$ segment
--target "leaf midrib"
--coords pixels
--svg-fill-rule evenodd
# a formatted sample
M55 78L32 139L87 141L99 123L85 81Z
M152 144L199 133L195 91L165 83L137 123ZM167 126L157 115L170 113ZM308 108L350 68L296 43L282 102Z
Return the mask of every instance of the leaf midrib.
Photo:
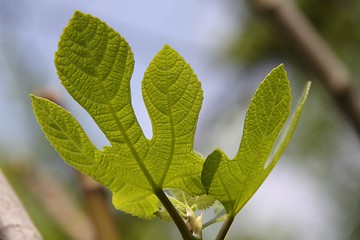
M133 144L125 130L115 110L110 98L109 97L105 87L103 83L99 78L97 75L96 78L103 94L107 100L106 105L108 106L109 110L109 111L117 126L120 132L124 139L124 141L127 145L135 160L143 174L150 184L154 192L159 188L144 164L142 158L141 158ZM128 59L127 56L125 58L125 66L127 66L126 62L127 62ZM107 50L108 45L106 45L104 52ZM116 56L119 52L119 48L116 53ZM128 56L128 51L126 51L126 55Z
M169 171L172 161L174 157L175 149L175 128L174 124L172 107L171 100L169 94L169 90L171 85L168 81L167 84L166 90L167 88L166 97L167 103L169 111L169 116L168 114L170 127L171 139L170 152L162 175L160 181L160 186L162 186L166 178L167 174L168 170ZM174 82L178 81L179 77L177 77L176 81ZM185 69L183 68L182 68L181 72ZM178 76L180 76L182 74L180 73ZM173 68L172 66L171 70Z
M170 152L164 169L159 183L161 187L162 186L166 178L166 177L171 165L171 163L174 157L175 147L175 136L174 123L173 118L171 105L171 101L168 94L166 95L167 101L167 103L169 107L169 120L171 136L171 141Z
M56 147L60 147L60 148L65 150L68 152L76 154L80 153L86 156L86 158L90 159L90 156L85 153L87 152L84 152L82 147L78 146L80 145L74 141L67 132L67 131L62 128L57 122L56 119L53 118L50 113L47 112L42 106L38 104L38 107L43 110L42 111L46 112L48 116L57 127L63 131L60 132L64 133L67 138L68 139L64 141L68 141L70 142L79 150L78 153L75 152L67 149L59 145ZM48 124L45 124L49 127L54 130L59 131ZM91 148L92 146L95 151L95 148L90 141ZM79 164L78 162L77 164ZM83 165L82 163L81 165Z

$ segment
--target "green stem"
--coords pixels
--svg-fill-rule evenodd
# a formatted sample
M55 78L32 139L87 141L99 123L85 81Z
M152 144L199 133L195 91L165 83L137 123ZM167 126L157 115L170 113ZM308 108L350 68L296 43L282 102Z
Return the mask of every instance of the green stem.
M223 240L225 237L232 223L233 223L234 217L233 215L228 215L223 224L215 240Z
M181 216L180 216L175 208L162 189L158 189L160 190L155 191L155 194L161 202L173 220L177 227L184 240L196 240L196 239L190 232L187 226Z

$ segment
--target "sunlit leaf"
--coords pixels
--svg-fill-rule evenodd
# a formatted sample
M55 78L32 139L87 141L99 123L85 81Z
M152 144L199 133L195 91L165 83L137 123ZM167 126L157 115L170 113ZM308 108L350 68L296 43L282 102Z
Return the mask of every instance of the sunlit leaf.
M194 134L203 97L201 85L192 69L176 51L167 45L156 55L145 72L142 88L143 97L153 126L153 138L148 141L138 123L131 104L130 81L134 66L133 54L127 42L116 32L99 19L76 11L62 34L56 54L55 63L60 80L70 94L90 115L108 139L111 145L99 150L94 147L79 124L68 112L51 102L32 96L35 114L47 138L64 160L72 166L94 178L113 192L113 203L119 209L140 217L151 218L159 207L159 202L154 193L167 188L177 188L194 195L205 193L200 177L204 160L193 151Z
M308 84L304 92L291 123L284 131L284 137L280 140L278 145L269 164L266 164L270 156L274 145L285 122L288 117L290 111L291 99L289 82L285 71L282 64L271 72L260 85L247 111L245 122L243 135L239 149L234 159L230 160L220 149L217 149L207 157L202 174L202 181L207 193L221 202L225 208L228 215L235 216L243 207L258 189L273 168L285 149L294 131L307 95L310 84Z

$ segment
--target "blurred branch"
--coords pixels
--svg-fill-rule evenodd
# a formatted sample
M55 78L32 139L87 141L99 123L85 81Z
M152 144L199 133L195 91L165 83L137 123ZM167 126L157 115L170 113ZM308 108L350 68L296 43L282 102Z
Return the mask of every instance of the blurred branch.
M350 73L326 43L312 26L306 17L293 5L289 1L279 0L250 0L250 2L258 12L266 16L270 21L283 35L287 40L298 52L312 70L319 78L328 91L331 96L351 122L360 137L360 99L352 81Z
M110 210L106 200L106 194L102 186L87 176L77 171L77 175L85 198L88 211L98 232L98 239L105 240L119 240L120 238L115 222L114 218Z
M31 221L22 205L14 192L0 169L0 240L13 240L17 239L28 240L38 240L42 239L38 231Z
M39 200L51 217L55 220L65 233L75 240L96 240L96 234L91 221L79 208L75 203L73 199L69 196L68 191L59 181L45 170L37 167L36 173L26 177L30 178L25 183L31 191Z

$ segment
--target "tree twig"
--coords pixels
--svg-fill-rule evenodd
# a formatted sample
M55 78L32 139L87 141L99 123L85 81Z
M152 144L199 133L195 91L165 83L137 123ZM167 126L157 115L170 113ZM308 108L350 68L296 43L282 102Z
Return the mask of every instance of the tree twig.
M13 240L17 239L28 240L41 240L42 238L40 234L36 228L33 224L25 210L14 192L3 174L0 169L0 240Z
M217 236L216 235L216 240L221 240L225 239L225 237L228 232L228 231L234 220L234 217L236 217L232 215L228 215L225 220L220 229Z
M249 0L257 11L266 16L270 21L283 35L286 39L298 52L308 65L321 81L331 96L351 122L360 137L360 99L354 86L349 72L327 44L317 32L308 20L290 1L278 0Z
M190 232L187 226L184 221L179 214L162 189L157 189L159 190L154 190L157 197L161 202L169 214L176 225L184 240L196 240L196 239Z

